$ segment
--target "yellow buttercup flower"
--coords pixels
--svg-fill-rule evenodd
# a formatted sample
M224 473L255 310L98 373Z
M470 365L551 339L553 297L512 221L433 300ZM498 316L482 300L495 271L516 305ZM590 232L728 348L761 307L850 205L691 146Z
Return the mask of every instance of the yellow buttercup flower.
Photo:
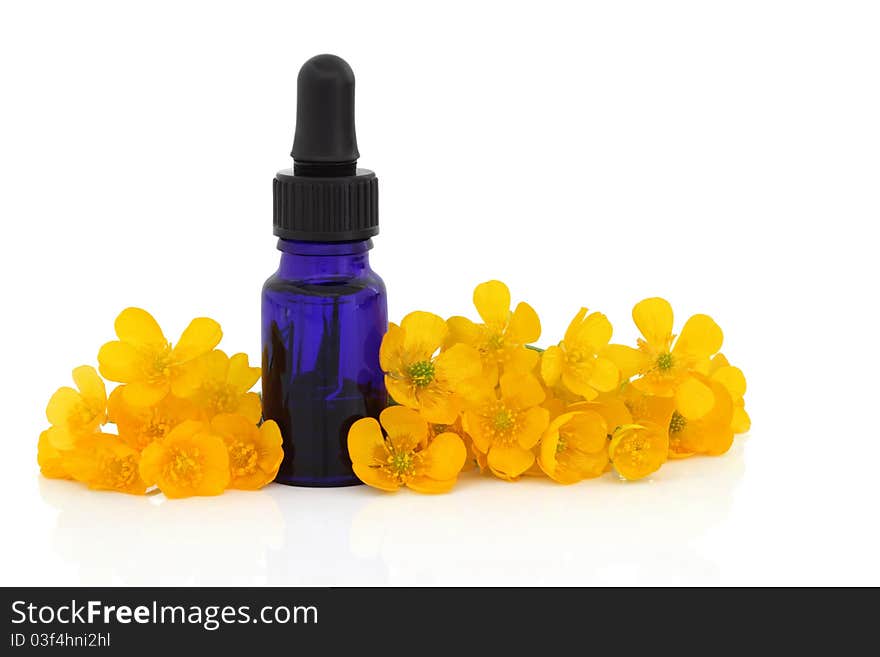
M692 374L708 372L710 357L720 349L723 339L722 331L710 317L700 314L694 315L688 319L677 339L673 332L673 312L669 302L660 298L648 298L638 303L633 309L633 318L643 337L638 340L638 351L619 345L615 346L617 350L611 357L615 358L626 376L636 372L641 376L633 381L634 386L649 394L667 397L675 397L677 410L686 418L697 419L708 413L712 406L714 399L711 389Z
M680 458L694 454L720 455L726 452L732 444L734 436L732 421L734 409L733 401L727 388L719 382L699 375L694 375L710 388L714 396L714 402L710 411L699 419L688 419L677 410L673 412L669 423L670 457Z
M739 434L747 432L751 425L751 420L745 409L744 397L746 390L746 379L742 372L739 368L731 366L725 356L720 353L712 358L709 373L712 380L721 383L727 389L731 396L733 404L733 411L731 425L734 433Z
M479 325L462 316L451 317L448 321L450 342L469 344L480 352L484 375L495 385L501 371L531 372L538 363L538 352L525 346L540 338L541 327L538 315L528 303L520 302L514 311L510 310L511 299L508 287L502 282L493 280L478 285L474 291L473 302L483 322Z
M231 479L227 487L246 490L256 490L271 482L275 477L283 457L282 438L278 425L273 421L266 421L258 428L249 418L234 414L221 414L214 417L211 423L211 429L225 441L228 453Z
M540 468L552 479L563 484L572 484L588 478L594 478L603 474L609 461L608 450L607 425L602 416L593 411L577 411L562 414L552 421L542 437L538 457Z
M463 427L471 437L476 449L486 455L489 469L498 477L510 480L515 479L527 471L536 462L532 450L549 424L549 410L540 406L545 398L545 393L537 379L530 374L508 372L502 375L498 391L484 380L475 383L467 393L467 406L463 416Z
M202 411L203 419L208 420L219 414L237 414L246 417L253 424L259 423L262 415L261 401L257 393L249 391L260 378L261 368L249 366L247 354L239 353L229 357L221 350L214 350L195 360L183 368L177 384L178 395L191 400Z
M547 385L551 387L556 386L560 381L567 390L588 400L595 399L599 393L613 390L619 381L618 366L600 353L608 346L612 333L612 327L605 315L595 312L587 315L587 308L581 308L568 327L563 340L558 346L551 346L541 356L541 375Z
M107 412L107 397L104 382L91 366L81 366L73 370L73 378L78 390L66 386L58 389L51 397L46 409L46 416L52 426L47 435L47 439L53 448L63 450L72 449L79 437L93 433L106 422Z
M89 488L97 490L107 490L141 495L146 492L147 486L139 472L140 453L117 436L106 434L94 434L79 443L67 458L67 468L74 479L87 484Z
M623 477L629 480L635 480L643 478L658 470L668 458L669 442L667 427L649 422L643 422L637 424L623 425L614 432L609 448L609 455L616 471Z
M140 475L148 485L157 485L167 498L178 498L199 495L217 495L223 492L230 480L229 459L226 446L222 438L214 434L208 424L200 421L184 421L162 439L149 444L141 454Z
M120 438L137 450L141 451L152 442L164 438L172 429L185 420L195 420L200 418L199 409L191 402L169 394L156 404L151 406L134 406L128 403L124 392L127 386L121 384L111 393L108 403L110 421L116 424Z
M147 406L157 403L171 391L182 397L177 388L185 365L212 350L220 341L222 333L219 323L207 318L197 318L192 321L174 346L168 341L154 318L144 310L137 308L129 308L121 312L115 322L115 330L119 340L106 343L100 350L98 357L101 374L109 380L129 384L125 389L126 400L133 405Z
M392 406L382 411L379 423L373 418L364 418L354 423L348 434L348 447L354 470L359 479L367 485L387 491L395 491L404 486L423 493L445 493L453 487L466 457L466 449L460 437L451 431L438 434L425 446L429 433L428 422L414 410L400 406ZM388 434L383 438L382 426Z
M454 422L460 411L459 387L466 381L481 374L481 363L479 353L470 345L458 344L438 354L447 337L448 329L446 322L438 316L431 313L416 311L405 316L399 327L391 322L381 344L380 361L389 395L398 403L413 409L419 409L428 422L448 424Z
M37 460L42 475L48 478L59 479L68 479L72 478L66 466L65 452L58 449L53 446L50 440L50 430L47 429L40 434L38 441L38 449Z

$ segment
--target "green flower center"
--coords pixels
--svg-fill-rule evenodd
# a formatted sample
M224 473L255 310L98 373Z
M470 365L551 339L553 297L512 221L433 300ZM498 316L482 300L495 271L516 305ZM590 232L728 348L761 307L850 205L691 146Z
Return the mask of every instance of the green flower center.
M147 377L148 381L153 382L161 381L169 375L170 369L173 364L172 353L172 349L170 344L166 344L165 346L152 353L152 362L148 365Z
M656 366L661 372L665 372L671 369L674 365L674 359L672 353L663 353L658 356L656 362Z
M414 469L413 457L409 452L394 453L389 459L391 468L397 475L411 475Z
M494 428L498 431L505 431L511 429L516 421L514 415L510 410L503 408L496 412L493 421Z
M490 350L496 350L502 348L504 345L504 339L502 335L497 333L493 333L487 340L487 345Z
M555 451L558 454L565 451L567 442L565 438L560 435L558 439Z
M669 429L670 433L675 433L679 432L685 428L687 424L687 419L677 411L674 411L670 422Z
M431 383L434 380L435 372L434 364L430 361L420 361L410 366L408 373L414 384L418 387L424 387Z

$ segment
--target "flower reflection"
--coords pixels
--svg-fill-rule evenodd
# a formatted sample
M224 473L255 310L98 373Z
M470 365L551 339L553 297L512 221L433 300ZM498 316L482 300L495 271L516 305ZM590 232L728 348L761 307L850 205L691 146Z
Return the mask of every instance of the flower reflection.
M265 491L245 492L231 491L220 497L167 500L160 494L142 497L90 491L74 482L40 479L41 498L60 511L52 538L53 550L78 569L81 583L92 585L248 585L272 584L267 575L268 551L281 548L284 520L274 499Z

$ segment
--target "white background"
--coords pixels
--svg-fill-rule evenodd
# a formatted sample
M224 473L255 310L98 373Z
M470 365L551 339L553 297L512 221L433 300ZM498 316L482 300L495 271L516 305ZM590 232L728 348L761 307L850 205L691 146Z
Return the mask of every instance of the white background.
M2 292L0 395L2 402L2 584L880 584L877 257L876 223L880 220L880 12L876 3L795 1L554 3L521 3L5 2L0 10L0 193ZM381 177L381 231L371 258L388 285L392 319L414 309L473 315L470 292L478 282L499 277L543 319L542 345L555 343L581 304L609 314L617 341L635 342L630 307L641 298L662 294L674 304L678 328L694 311L711 314L725 330L725 353L747 373L753 430L724 457L669 464L649 481L627 485L611 476L569 487L531 480L515 484L468 477L448 496L386 495L362 487L321 491L272 485L260 492L178 501L95 492L38 477L35 456L46 400L78 364L93 363L121 308L134 304L151 310L173 340L196 314L220 320L227 352L246 351L259 362L259 289L279 260L271 227L271 179L288 161L294 128L295 76L302 62L321 51L343 55L356 72L360 162Z

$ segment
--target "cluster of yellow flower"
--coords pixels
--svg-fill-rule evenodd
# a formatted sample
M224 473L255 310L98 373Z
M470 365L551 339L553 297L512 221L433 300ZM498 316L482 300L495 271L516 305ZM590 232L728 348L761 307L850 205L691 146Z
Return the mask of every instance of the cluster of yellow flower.
M259 396L249 391L260 378L260 369L249 366L246 353L229 356L216 348L223 334L218 323L205 317L193 320L173 348L152 316L142 309L128 308L118 316L114 325L118 340L106 343L97 354L101 376L120 383L107 398L105 383L92 366L77 367L72 373L77 389L62 386L51 398L45 411L51 427L41 433L38 444L38 464L46 477L74 479L86 483L90 488L143 494L155 484L168 498L218 494L229 488L254 490L272 481L283 457L280 431L274 422L259 423L262 415ZM101 428L109 422L117 426L117 434L104 433Z
M648 298L635 305L632 316L643 337L636 348L610 343L613 327L605 315L581 309L571 322L561 343L544 350L531 346L541 335L540 319L530 305L522 302L511 312L509 289L500 281L489 281L475 288L474 303L483 323L456 316L446 320L429 312L410 312L399 325L391 324L381 346L380 359L389 393L396 404L383 411L378 422L370 418L357 421L349 431L348 444L355 472L364 483L390 492L405 485L420 492L447 492L468 463L507 481L536 473L568 485L613 470L629 481L647 477L670 458L684 458L697 454L720 455L730 448L734 434L747 431L751 422L744 409L745 377L721 355L722 331L708 315L693 315L675 339L671 304L661 298Z

